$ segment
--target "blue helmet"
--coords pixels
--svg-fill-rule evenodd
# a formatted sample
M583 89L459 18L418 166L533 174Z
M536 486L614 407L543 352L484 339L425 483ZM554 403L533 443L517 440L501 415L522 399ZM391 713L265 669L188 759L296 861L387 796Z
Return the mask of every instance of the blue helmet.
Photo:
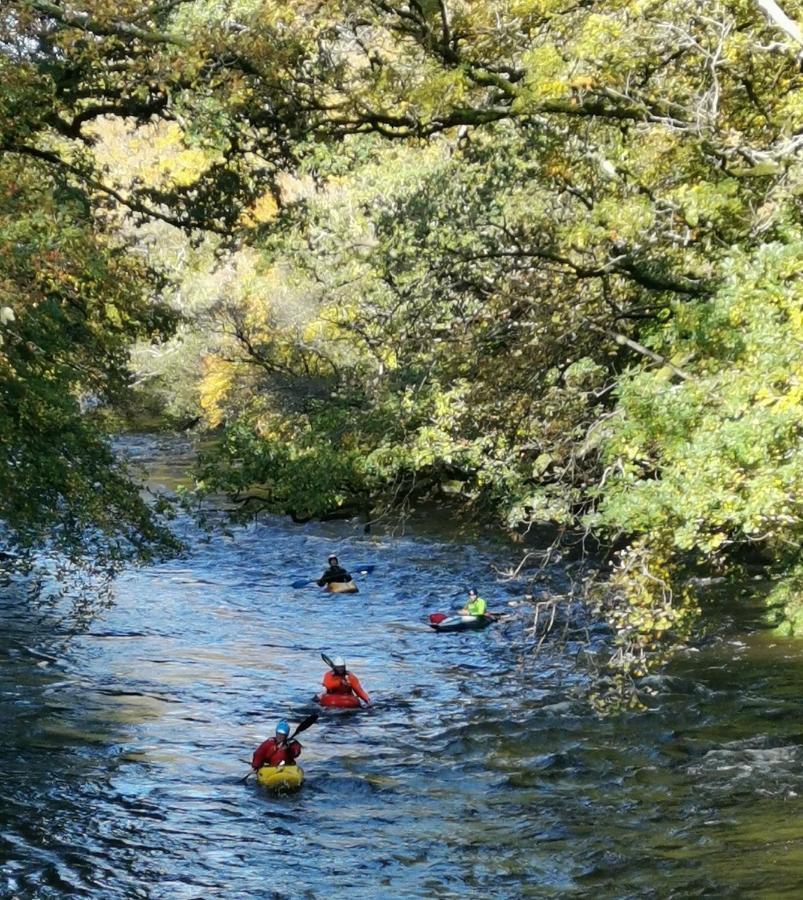
M290 732L290 725L286 720L282 719L278 723L276 727L276 735L282 734L283 735L288 736Z

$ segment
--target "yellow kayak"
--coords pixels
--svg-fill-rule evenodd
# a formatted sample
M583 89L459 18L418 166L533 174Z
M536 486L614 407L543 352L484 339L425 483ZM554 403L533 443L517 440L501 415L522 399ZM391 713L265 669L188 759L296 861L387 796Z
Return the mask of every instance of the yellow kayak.
M331 593L356 593L360 591L352 579L350 582L330 582L325 587L325 591Z
M271 790L280 791L292 791L300 788L304 779L304 773L299 765L285 765L284 766L272 767L264 766L257 771L257 779L260 785Z

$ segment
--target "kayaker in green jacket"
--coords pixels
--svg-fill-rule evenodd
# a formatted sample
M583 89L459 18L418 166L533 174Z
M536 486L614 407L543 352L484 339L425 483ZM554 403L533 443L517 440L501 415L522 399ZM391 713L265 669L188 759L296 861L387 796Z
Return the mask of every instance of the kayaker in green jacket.
M468 593L469 598L468 602L464 608L458 611L458 615L463 615L480 616L485 614L487 607L486 601L478 595L475 589L471 588Z

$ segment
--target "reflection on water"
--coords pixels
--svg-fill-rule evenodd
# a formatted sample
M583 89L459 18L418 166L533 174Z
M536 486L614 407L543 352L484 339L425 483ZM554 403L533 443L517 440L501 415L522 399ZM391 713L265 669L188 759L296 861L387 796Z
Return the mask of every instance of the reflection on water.
M515 586L491 588L494 553L418 537L376 538L352 535L344 526L296 526L274 519L209 541L193 541L189 557L128 574L116 584L117 604L72 641L53 632L47 618L28 616L13 595L3 600L0 683L3 779L0 783L0 896L27 898L76 896L169 898L562 896L649 897L797 896L803 888L803 839L799 826L803 790L800 645L749 634L687 653L654 686L654 711L600 721L577 699L574 648L546 648L534 665L521 666L522 626L518 620L477 633L438 636L423 624L426 613L458 602L469 580L503 604ZM327 713L302 739L308 782L299 794L277 799L239 781L252 750L284 715L297 721L308 712L324 671L320 651L343 654L376 701L375 708L356 714ZM333 547L344 562L376 563L357 596L333 597L288 587L294 579L317 573Z

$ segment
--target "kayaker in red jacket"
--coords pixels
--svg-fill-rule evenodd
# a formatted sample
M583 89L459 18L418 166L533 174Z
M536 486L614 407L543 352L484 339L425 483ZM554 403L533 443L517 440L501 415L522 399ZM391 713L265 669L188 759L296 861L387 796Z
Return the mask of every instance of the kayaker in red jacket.
M368 705L371 705L371 700L362 687L356 675L347 671L345 661L340 657L336 657L332 662L332 669L324 674L322 682L327 694L355 695Z
M285 720L280 720L276 728L275 737L266 740L255 751L252 758L252 768L256 770L264 766L294 765L296 758L301 754L302 746L298 741L287 742L290 731L289 723Z

